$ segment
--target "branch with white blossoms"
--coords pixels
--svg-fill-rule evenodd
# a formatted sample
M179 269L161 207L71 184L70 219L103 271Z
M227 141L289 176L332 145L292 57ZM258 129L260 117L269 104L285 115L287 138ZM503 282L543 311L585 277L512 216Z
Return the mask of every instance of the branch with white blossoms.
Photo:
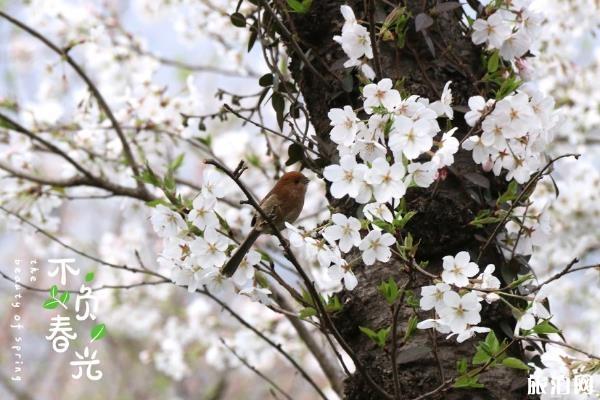
M434 329L441 333L448 334L448 339L456 334L459 344L480 332L488 332L490 328L477 326L481 321L480 312L482 308L480 303L485 300L488 304L500 299L494 291L500 288L500 281L493 274L495 266L491 264L486 267L484 271L476 277L481 268L475 263L470 261L470 256L468 252L462 251L453 256L443 256L443 271L441 275L441 281L434 285L421 287L420 308L426 311L434 309L438 317L433 319L427 319L416 324L418 329ZM456 287L457 291L452 290L452 286Z
M341 109L333 108L329 113L332 129L330 137L337 146L341 162L326 167L323 172L325 179L331 182L330 192L334 198L341 198L347 195L359 203L366 204L374 200L378 203L391 203L403 198L409 186L429 187L439 176L438 171L453 164L455 155L459 146L458 140L453 136L455 128L445 132L439 142L435 142L436 150L432 152L435 137L441 131L437 118L442 117L453 118L450 82L445 86L442 99L430 104L428 99L412 96L402 99L398 90L394 89L392 81L386 78L378 82L366 85L363 90L365 112L370 115L367 121L360 120L349 105ZM414 161L424 156L431 161Z
M472 41L476 44L485 44L488 50L497 50L502 58L510 62L525 56L529 49L533 47L539 33L543 16L527 7L528 3L522 2L497 2L498 8L489 7L485 9L491 13L485 19L481 18L477 18L472 25Z
M365 27L359 24L351 7L343 4L340 9L345 21L342 30L341 36L335 35L332 39L340 44L343 50L349 58L344 64L345 68L358 67L363 75L370 80L375 79L375 73L367 61L373 58L373 52L369 30Z
M474 135L467 137L462 146L465 149L471 151L475 162L482 165L484 171L492 171L497 176L506 171L506 180L515 180L523 185L537 171L545 165L546 158L543 152L552 139L552 132L557 123L557 117L554 111L554 101L551 97L545 96L531 84L526 84L521 86L515 94L507 96L497 101L493 99L486 100L480 96L474 96L469 99L470 111L465 114L466 122L472 127L480 126L481 135Z

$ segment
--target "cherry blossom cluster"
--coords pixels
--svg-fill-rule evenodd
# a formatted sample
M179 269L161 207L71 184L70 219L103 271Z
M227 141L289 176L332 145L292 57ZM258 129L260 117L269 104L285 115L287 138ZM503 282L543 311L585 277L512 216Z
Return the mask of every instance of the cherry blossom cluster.
M371 80L375 78L375 73L368 63L368 60L373 58L373 51L371 45L371 40L367 28L359 24L351 7L342 4L341 11L345 21L342 30L341 36L337 35L332 38L342 46L343 51L345 52L349 59L344 63L344 67L348 68L353 67L359 67L361 72L367 79Z
M544 153L545 148L552 139L552 130L558 121L554 111L554 101L552 97L545 96L531 84L525 84L515 94L507 96L497 102L492 99L486 101L482 96L472 96L468 102L470 111L466 113L465 120L469 125L474 127L481 123L482 135L471 135L463 144L463 148L472 151L473 159L476 163L481 164L485 171L493 171L496 176L500 175L503 170L507 171L506 178L509 182L512 178L521 184L527 182L531 175L544 166L546 160Z
M459 141L453 136L455 128L443 133L439 141L433 140L441 131L437 118L442 117L453 119L451 81L445 85L441 99L431 103L426 99L414 95L402 100L399 91L394 89L391 79L383 79L376 83L367 84L363 89L364 110L369 117L366 121L361 120L350 106L331 109L328 115L332 126L330 137L337 145L340 161L325 168L323 173L326 180L331 182L330 192L335 199L348 196L364 206L362 210L365 217L362 224L358 219L337 214L333 216L332 225L324 230L321 243L297 231L296 247L305 247L318 258L321 266L336 265L329 270L336 278L348 273L343 282L353 288L355 280L339 254L349 252L351 246L357 246L361 252L364 263L370 265L377 261L389 261L391 254L389 247L396 242L391 233L382 233L375 221L379 220L389 223L402 216L395 211L409 186L429 187L438 177L438 171L452 164L459 147ZM372 227L362 240L359 233L361 227ZM332 248L326 245L339 240L338 248ZM388 148L391 154L388 158Z
M454 256L450 255L443 257L443 271L441 275L441 281L429 286L421 287L420 307L425 311L434 310L437 317L418 322L417 329L428 329L432 328L443 334L449 334L448 338L457 335L457 342L462 342L481 332L489 332L490 328L477 326L481 321L480 312L482 308L481 302L485 301L490 304L499 299L499 295L493 292L500 288L500 280L493 275L496 267L492 264L487 265L483 272L477 276L480 269L476 263L471 261L469 253L465 251L461 251Z
M496 10L485 19L479 18L475 20L472 26L473 31L472 36L473 43L478 44L485 44L489 50L498 50L501 57L507 61L511 61L523 57L531 47L535 38L537 37L543 17L542 14L532 11L527 2L502 2L501 8Z
M164 247L158 261L162 266L171 270L173 281L179 285L186 286L190 292L206 287L212 294L233 294L236 284L240 294L248 296L260 302L269 303L270 290L253 286L254 268L261 260L261 256L258 252L250 250L231 279L227 279L220 274L220 269L228 258L228 252L234 244L229 237L220 232L220 223L215 208L218 199L222 199L227 194L228 188L222 175L208 168L203 175L203 182L201 191L193 201L193 208L186 216L160 203L154 208L151 219L154 230L164 240ZM198 235L196 230L200 230L202 234Z
M342 253L349 253L355 246L360 251L362 260L365 265L372 265L378 262L388 262L392 255L390 247L396 243L395 237L391 234L378 229L373 229L362 238L360 233L362 224L359 219L336 213L331 216L331 223L319 230L320 239L314 238L314 231L307 232L299 229L290 224L286 224L290 232L289 236L291 245L300 252L304 258L316 261L319 266L326 269L329 280L336 284L332 289L339 289L343 286L348 290L354 289L358 282L347 261L342 257Z
M369 116L367 121L360 120L350 106L331 109L328 115L333 128L330 134L331 140L336 143L340 158L339 164L334 164L325 168L324 177L332 183L330 191L335 198L341 198L347 195L363 205L375 199L376 203L386 203L401 199L410 185L429 187L437 178L438 170L452 164L459 145L458 140L453 137L455 129L445 132L433 152L434 138L441 131L437 118L441 116L452 118L450 81L446 85L441 99L430 104L428 99L412 96L403 100L390 79L385 78L376 83L367 84L363 89L364 109ZM415 161L425 154L430 161ZM393 155L389 162L386 157L389 149Z

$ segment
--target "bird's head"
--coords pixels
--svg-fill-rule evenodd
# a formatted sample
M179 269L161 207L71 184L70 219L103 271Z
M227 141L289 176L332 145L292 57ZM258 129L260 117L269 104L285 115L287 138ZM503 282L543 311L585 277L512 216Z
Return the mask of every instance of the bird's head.
M309 179L301 173L296 171L291 171L293 172L288 172L283 175L278 182L277 186L284 187L288 189L305 191L306 187L309 182Z

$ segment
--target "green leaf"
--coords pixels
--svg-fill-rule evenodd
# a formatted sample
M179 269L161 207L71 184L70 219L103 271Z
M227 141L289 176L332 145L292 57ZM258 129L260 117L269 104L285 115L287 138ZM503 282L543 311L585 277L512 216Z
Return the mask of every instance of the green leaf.
M297 0L287 0L287 3L291 10L296 13L303 14L307 13L310 9L313 0L305 0L301 1Z
M171 171L175 171L179 169L183 163L185 154L183 153L176 157L176 159L169 165L168 169Z
M174 177L172 173L169 173L165 176L163 184L165 189L168 191L172 192L174 191L176 187L176 183Z
M484 385L478 382L478 375L472 377L467 375L463 375L459 377L458 377L455 382L453 386L456 388L481 388L485 387Z
M418 318L414 315L412 315L409 319L405 333L403 340L405 342L407 342L417 329Z
M502 362L503 365L508 367L510 368L524 370L529 370L529 367L522 361L516 358L512 357L506 357Z
M488 347L491 353L494 354L498 353L500 350L500 344L494 332L495 331L491 331L486 335L485 342L485 343Z
M155 186L160 187L161 183L160 179L158 177L149 166L150 165L146 164L146 168L142 171L140 173L136 178L142 182Z
M519 277L515 280L510 283L509 288L514 288L520 286L521 284L534 278L534 275L530 273L530 274L523 275Z
M308 307L301 310L300 310L299 314L299 318L304 319L306 319L310 317L315 316L317 315L317 311L312 307Z
M467 362L466 358L461 358L461 359L457 361L457 371L459 374L463 374L466 373L467 369Z
M273 85L274 79L274 78L272 73L266 73L259 78L258 82L260 86L265 87L269 87Z
M53 285L50 290L50 297L54 298L57 297L58 293L58 289L56 285Z
M387 282L382 282L378 287L378 291L383 295L387 302L391 305L397 300L399 296L399 292L398 287L394 279L390 277Z
M391 329L390 327L382 329L376 332L368 327L359 326L360 331L362 332L373 341L380 347L383 348L385 345L388 336Z
M70 298L70 293L68 292L63 292L60 297L60 302L64 305L66 305Z
M284 111L285 103L283 96L278 92L274 92L271 99L271 103L273 108L276 113L277 121L280 129L284 128L283 127L283 122L284 120L283 115Z
M88 272L85 277L85 281L87 282L91 282L94 278L94 272Z
M487 335L484 341L480 342L476 348L477 350L472 360L472 364L475 365L485 364L500 351L500 344L494 332L490 331Z
M498 198L497 203L498 205L503 204L509 201L511 201L517 198L517 194L518 184L516 181L512 180L509 184L509 185L505 193L504 193Z
M246 17L242 14L238 12L237 12L230 15L230 20L231 22L234 26L242 28L246 26Z
M491 358L491 356L485 347L487 347L479 345L477 346L477 350L474 356L473 355L472 364L475 365L479 365L487 363Z
M336 295L329 297L327 304L325 306L325 310L329 313L340 311L342 308L342 304L337 295Z
M417 212L415 211L411 211L403 215L401 219L394 220L393 227L399 229L403 229L407 223L411 220L413 216L417 214Z
M561 331L560 330L551 324L548 320L545 320L540 323L539 323L532 329L535 333L542 334L558 333Z
M478 218L477 217L473 220L469 222L469 225L476 226L474 227L482 228L484 225L497 223L497 222L501 221L501 218L497 217L489 216L488 217Z
M60 302L56 299L52 298L48 299L43 303L43 308L48 309L54 309L58 307L59 303Z
M106 335L106 329L105 324L97 324L91 329L90 336L92 341L100 340L101 339Z
M487 71L491 73L493 73L497 71L499 63L499 53L500 52L496 51L489 57L487 65Z
M170 206L170 204L163 199L156 199L154 200L153 200L146 202L146 205L150 207L155 207L160 204L167 206Z

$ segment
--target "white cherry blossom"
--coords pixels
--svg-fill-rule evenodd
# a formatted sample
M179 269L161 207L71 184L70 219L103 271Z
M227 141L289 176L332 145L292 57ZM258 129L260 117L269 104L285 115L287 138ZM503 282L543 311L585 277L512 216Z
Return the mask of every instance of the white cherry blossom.
M340 213L332 214L333 225L326 227L322 233L323 237L331 243L339 241L338 245L341 251L345 253L351 250L351 248L360 244L361 240L360 234L361 224L359 220L353 217L348 217Z
M463 287L469 284L469 278L474 276L479 272L479 268L476 263L470 261L469 253L465 251L462 251L453 256L448 255L443 257L443 267L442 278L444 282L455 285L459 287Z
M472 292L468 292L461 297L459 294L453 291L446 291L443 296L444 306L440 309L439 313L442 321L449 326L454 333L459 333L465 331L469 325L476 325L480 323L481 319L479 312L481 311L481 305L478 300L478 297Z
M331 109L328 114L330 120L333 127L330 133L331 140L337 144L340 144L345 146L349 146L353 143L357 133L359 130L359 120L350 106L346 106L342 109L338 108Z
M208 227L213 227L217 226L219 222L214 210L216 203L216 199L213 197L205 197L201 195L195 198L193 202L193 208L188 215L188 220L200 229L202 230Z
M440 100L434 102L429 105L430 108L436 112L438 116L446 116L452 120L454 115L453 116L452 101L452 91L450 87L451 81L448 81L444 86L442 95Z
M501 47L504 42L511 34L511 27L503 18L501 12L495 12L486 19L476 19L472 25L473 31L472 37L473 43L478 44L487 43L492 47L498 49Z
M362 259L366 265L373 265L376 261L387 262L391 257L391 252L389 248L391 246L396 242L396 239L389 233L382 234L380 230L373 230L360 242L359 248L362 252Z
M430 310L435 308L437 312L444 307L444 302L443 297L445 292L451 290L450 286L446 283L440 282L435 285L425 286L421 288L421 292L420 307L424 310Z
M403 164L398 162L391 165L383 158L378 158L373 163L371 168L366 174L365 179L373 188L373 193L377 202L381 203L385 203L393 199L399 199L403 197L406 192L406 188L403 179L406 172Z
M215 267L219 267L227 260L227 256L225 253L229 243L229 239L219 233L214 228L210 227L204 231L204 237L198 237L189 244L192 254L202 268Z
M357 163L355 156L349 155L345 155L340 160L340 165L330 165L325 168L323 173L324 177L332 183L330 190L331 194L337 198L341 198L347 195L356 198L359 194L361 186L364 182L364 176L368 169L366 165Z
M429 122L424 119L420 119L415 122L404 116L395 117L392 131L390 135L389 143L390 149L396 154L402 152L410 161L416 158L421 154L431 149L433 140L430 134L431 126Z
M390 112L394 110L401 102L401 98L399 92L393 88L393 84L390 78L386 78L379 81L377 84L373 83L366 85L363 89L363 96L365 97L364 104L365 111L368 113L372 113L374 107L382 106Z
M161 204L158 204L153 210L150 219L155 232L161 237L166 238L178 236L180 232L187 229L187 225L180 214Z

